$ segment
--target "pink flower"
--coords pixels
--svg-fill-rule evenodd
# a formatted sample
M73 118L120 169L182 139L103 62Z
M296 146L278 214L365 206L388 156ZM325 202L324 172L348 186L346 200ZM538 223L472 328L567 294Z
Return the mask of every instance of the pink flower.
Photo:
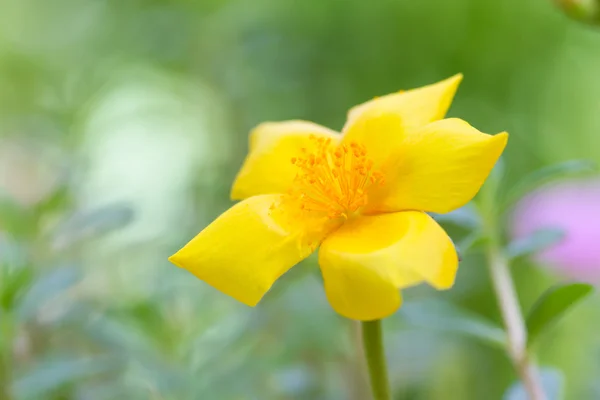
M536 261L570 278L595 283L600 283L600 180L592 180L567 181L543 187L525 198L518 204L513 214L511 232L514 239L523 238L540 229L559 229L563 231L564 237L560 242L542 251L535 256Z

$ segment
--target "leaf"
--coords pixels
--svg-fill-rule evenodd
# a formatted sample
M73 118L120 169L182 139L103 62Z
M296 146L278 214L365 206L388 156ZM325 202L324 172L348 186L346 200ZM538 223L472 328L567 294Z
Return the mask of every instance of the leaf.
M480 231L477 230L470 233L461 240L455 244L455 248L456 247L461 256L463 256L476 249L486 243L488 238Z
M23 266L27 263L28 255L27 242L19 241L9 237L2 232L0 232L0 264L9 270Z
M511 259L531 254L536 253L560 242L564 237L564 232L560 229L548 228L550 229L542 229L535 231L529 236L512 241L506 248L506 256Z
M52 271L42 276L32 284L17 307L17 315L23 321L29 320L36 316L45 303L55 298L80 280L81 274L77 269L70 267L63 267Z
M129 320L122 320L106 315L100 315L80 324L79 326L87 337L96 344L103 347L111 349L125 356L134 356L141 359L148 360L158 358L157 350L152 344L153 331L143 331ZM91 313L87 307L82 307L81 311L85 312L88 317ZM79 318L85 318L85 316L80 315Z
M31 237L35 231L36 226L36 222L31 212L20 205L7 196L5 193L0 192L0 226L2 226L2 230L6 232L11 236L17 238Z
M318 375L306 365L299 364L285 367L280 369L274 373L278 388L278 391L283 393L290 398L300 398L309 393L310 388L315 386L318 378Z
M593 285L582 283L571 283L557 286L549 289L544 293L540 297L533 306L527 318L526 324L528 332L528 345L531 345L543 331L547 329L561 317L570 308L593 292Z
M487 179L474 200L478 213L484 221L490 220L491 216L497 213L497 203L499 198L501 197L499 193L501 190L503 182L505 178L505 165L503 157L500 157L497 161L494 167L490 173Z
M55 234L54 241L54 245L60 248L64 248L79 242L96 237L114 230L124 227L132 221L134 216L133 210L130 206L123 204L114 204L103 208L76 214L62 224Z
M35 213L38 217L50 212L65 209L70 206L73 206L73 195L68 185L67 176L63 176L56 184L53 191L45 198L35 205L34 210Z
M7 265L0 265L1 272L0 291L0 307L6 310L10 310L17 304L19 299L31 284L34 274L30 266L18 266L10 267Z
M501 188L506 176L506 164L504 160L504 157L500 157L497 161L484 184L482 188L482 194L486 197L496 198Z
M489 321L484 318L455 306L437 301L430 300L404 304L400 310L400 314L405 322L411 325L446 333L453 333L467 336L497 347L504 348L506 343L505 334L502 328Z
M105 400L124 399L131 400L138 399L141 397L134 397L131 392L131 388L127 388L127 383L119 381L115 379L104 382L101 381L97 383L82 385L77 385L73 398L81 400ZM164 395L161 399L165 399Z
M135 373L140 375L144 381L151 382L153 386L163 391L169 388L183 386L187 377L179 369L182 365L175 365L164 358L165 353L190 344L178 342L171 347L171 343L164 343L164 336L157 335L158 329L153 329L149 327L140 327L136 322L134 313L127 313L121 314L122 310L108 310L100 315L96 305L81 303L76 305L70 314L69 328L102 350L102 354L110 354L115 364L113 370L119 368L129 368L129 362L135 359L139 368ZM212 354L214 353L205 349L205 353ZM128 369L128 373L132 373L132 369ZM112 315L116 311L119 315ZM184 358L188 360L188 354ZM195 375L193 379L199 379Z
M35 278L35 272L32 267L26 261L26 247L21 243L9 239L0 233L0 309L12 313L13 309L19 304L20 300L27 291Z
M58 389L65 385L88 377L92 377L110 369L114 366L114 363L107 359L91 358L82 358L74 356L63 356L57 357L51 357L44 359L36 364L28 371L15 381L12 388L16 398L23 399L33 399L50 398L50 392Z
M479 216L476 211L471 205L467 205L451 212L445 214L429 213L437 222L445 224L445 223L452 224L466 228L473 229L479 227L481 224Z
M572 175L592 172L596 170L596 166L594 162L587 160L571 160L565 162L544 167L533 172L527 175L516 184L508 193L503 203L505 207L509 207L530 192L540 186L551 181L566 175Z
M553 368L542 368L539 372L539 376L546 400L561 400L563 397L564 377L561 371ZM510 386L503 397L503 400L528 400L530 399L522 383L519 381Z

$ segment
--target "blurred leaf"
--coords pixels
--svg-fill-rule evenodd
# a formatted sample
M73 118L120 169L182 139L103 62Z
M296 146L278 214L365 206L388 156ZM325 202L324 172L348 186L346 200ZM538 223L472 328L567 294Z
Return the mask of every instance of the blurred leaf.
M479 316L451 304L438 301L428 300L428 301L405 303L400 310L400 314L404 321L411 325L422 328L429 329L445 333L453 333L467 336L497 347L504 348L506 342L505 338L505 334L502 328L487 320Z
M34 275L31 267L25 266L21 266L11 267L7 265L2 265L1 267L0 294L0 304L2 309L11 310L16 304L18 299L27 289L30 285Z
M462 257L463 256L482 246L487 241L487 237L479 230L475 230L470 233L466 236L460 241L456 243L456 246Z
M88 339L108 353L112 354L118 364L112 369L127 369L131 374L131 368L135 368L135 375L139 375L139 379L145 382L152 382L152 387L160 389L160 392L174 390L186 384L187 376L183 374L180 365L174 364L170 357L177 353L177 349L171 349L176 353L170 353L159 347L156 342L162 338L156 336L155 330L149 327L142 330L130 316L120 319L110 315L99 315L86 307L81 307L79 318L72 320L73 328L82 330L82 334ZM128 363L133 360L137 361L134 366ZM197 380L199 378L194 376L193 379Z
M536 253L560 242L564 237L564 232L559 229L543 229L532 232L532 234L526 237L515 240L508 244L506 251L506 256L511 259L531 254Z
M537 170L527 175L512 187L509 191L503 203L505 208L512 206L516 202L535 189L544 184L562 177L566 175L572 175L592 172L596 170L596 166L594 162L587 160L572 160L548 166Z
M236 346L244 342L243 345L251 345L247 335L250 334L249 321L247 317L234 314L221 318L206 329L202 331L195 337L190 350L190 357L193 361L194 369L206 368L210 369L215 363L224 362L227 357L223 354L233 353ZM211 348L211 353L206 350ZM236 363L241 360L235 360Z
M497 190L500 186L501 183L504 179L506 174L506 165L505 158L501 156L497 161L492 170L490 174L490 179L492 179L492 182L496 187Z
M77 242L84 241L123 227L130 223L133 219L134 214L133 210L130 206L122 204L115 204L100 209L74 215L61 226L55 234L54 243L57 247L62 248L67 247Z
M277 391L282 393L289 398L301 398L303 397L310 396L309 389L315 386L315 382L318 378L313 370L312 372L306 365L299 364L301 365L292 365L283 367L274 373L274 382L276 383Z
M12 354L15 332L15 325L13 320L9 314L5 310L0 309L0 384L2 384L2 370L4 364L9 363L12 358ZM2 398L0 395L0 399Z
M106 400L123 399L132 400L140 398L139 394L135 397L130 389L129 393L125 384L112 379L110 382L96 384L82 385L77 386L74 398L80 400Z
M500 157L496 163L489 176L480 190L475 199L476 204L478 207L479 214L485 221L493 215L497 214L497 205L499 197L499 193L505 176L505 166L503 157Z
M30 236L35 231L36 225L35 221L31 213L26 209L11 199L5 194L0 192L0 225L3 231L16 238L21 238Z
M27 321L36 316L39 311L46 303L62 293L80 280L80 273L77 269L69 267L62 267L64 268L55 269L40 277L34 282L24 296L17 308L17 315L22 321Z
M500 157L494 166L489 176L484 185L487 186L486 191L491 194L495 196L499 191L505 178L506 174L506 165L504 157Z
M561 371L553 368L542 368L539 372L539 377L547 400L562 400L563 398L564 377ZM520 381L515 383L508 389L503 397L503 400L528 400L530 399L522 383Z
M123 316L127 320L137 324L142 331L148 331L153 329L154 331L152 336L164 344L169 338L170 333L167 329L167 325L165 322L165 317L161 312L160 306L150 301L137 301L119 310L119 314Z
M93 340L98 344L110 348L126 357L133 356L147 360L157 358L157 349L152 345L151 339L153 331L142 331L131 321L121 321L106 315L95 315L81 326L88 338ZM83 311L89 318L91 310L84 308L79 311Z
M7 236L0 232L0 266L6 267L6 271L23 265L27 263L27 242L23 242Z
M467 205L451 212L445 214L429 213L437 222L444 224L453 224L462 227L470 229L476 228L480 226L480 220L479 216L476 211L471 205Z
M27 372L13 383L13 391L18 399L35 399L50 398L50 392L58 389L67 384L78 381L82 379L94 376L111 369L114 364L107 359L91 358L82 358L75 356L63 356L57 357L52 357L44 359L37 363Z
M593 285L582 283L573 283L557 286L549 289L544 293L540 297L533 306L527 318L526 322L528 333L528 344L531 345L537 338L540 334L554 323L568 310L578 302L592 293L593 289Z
M35 211L38 216L40 216L46 213L62 209L64 207L71 205L72 195L70 189L67 185L66 179L64 179L59 183L58 183L51 194L45 198L35 206Z

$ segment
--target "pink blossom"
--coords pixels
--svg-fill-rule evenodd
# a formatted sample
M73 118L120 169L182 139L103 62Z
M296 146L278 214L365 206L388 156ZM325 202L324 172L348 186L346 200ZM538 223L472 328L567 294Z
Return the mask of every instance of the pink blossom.
M556 228L563 231L564 237L560 242L542 251L535 256L536 261L570 278L595 283L600 283L600 180L592 180L568 181L543 187L525 198L517 205L513 214L511 230L512 237L517 239L525 237L540 229Z

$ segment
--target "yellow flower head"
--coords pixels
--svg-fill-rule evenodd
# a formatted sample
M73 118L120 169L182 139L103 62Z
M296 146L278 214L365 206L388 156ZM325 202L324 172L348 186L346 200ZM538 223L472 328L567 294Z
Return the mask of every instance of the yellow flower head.
M426 212L446 213L466 204L478 191L505 147L508 136L505 132L493 136L482 133L460 119L443 119L462 76L457 75L439 83L378 98L351 109L341 134L313 123L302 121L269 122L260 125L251 132L249 153L233 185L232 199L242 200L216 219L169 260L186 269L212 286L248 305L255 306L279 276L320 247L319 260L327 296L332 307L343 316L359 320L371 320L385 317L396 311L402 302L399 289L425 282L440 290L453 286L458 264L457 255L451 240L443 230Z

